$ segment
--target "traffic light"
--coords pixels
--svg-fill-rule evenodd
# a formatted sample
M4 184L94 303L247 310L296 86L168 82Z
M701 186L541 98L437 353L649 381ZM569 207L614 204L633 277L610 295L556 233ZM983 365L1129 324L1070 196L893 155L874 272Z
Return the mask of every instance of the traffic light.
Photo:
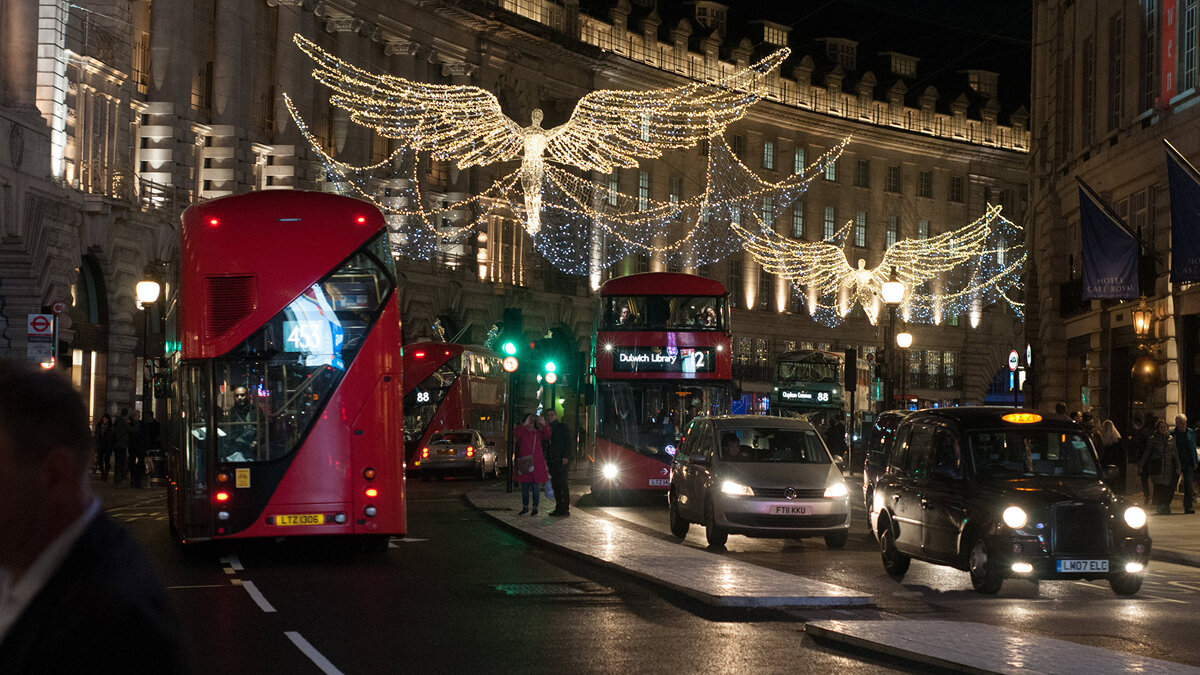
M544 375L543 377L546 382L550 384L555 384L558 378L557 369L557 365L553 358L548 358L543 364L542 368Z
M514 339L506 339L501 346L501 351L507 356L517 356L518 348Z

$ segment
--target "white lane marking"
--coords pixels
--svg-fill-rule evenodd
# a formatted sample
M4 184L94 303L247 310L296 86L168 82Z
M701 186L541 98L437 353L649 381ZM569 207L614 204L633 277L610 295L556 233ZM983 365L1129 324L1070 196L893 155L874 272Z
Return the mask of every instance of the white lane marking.
M251 597L258 605L263 612L272 613L276 612L275 608L268 602L263 594L257 588L253 582L237 579L232 579L231 583L242 586L249 593Z
M389 544L403 543L409 543L424 542L429 541L428 539L416 538L405 537L403 538L394 538L390 539Z
M342 671L338 669L325 657L297 632L293 631L288 631L284 633L321 671L327 675L342 675Z
M235 554L231 554L227 557L227 561L232 569L239 571L245 570L240 561L239 557Z
M211 588L222 588L225 586L222 584L211 584L207 585L185 585L171 586L165 587L169 590L188 589Z

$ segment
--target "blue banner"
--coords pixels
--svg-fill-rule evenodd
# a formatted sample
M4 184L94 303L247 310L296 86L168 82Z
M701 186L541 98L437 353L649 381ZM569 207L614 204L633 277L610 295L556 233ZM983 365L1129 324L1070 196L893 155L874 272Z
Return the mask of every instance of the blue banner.
M1200 281L1200 182L1194 172L1172 151L1167 150L1167 159L1170 193L1172 235L1170 280L1174 283Z
M1096 203L1084 188L1079 187L1082 241L1082 299L1135 299L1139 297L1138 273L1139 244L1117 220Z

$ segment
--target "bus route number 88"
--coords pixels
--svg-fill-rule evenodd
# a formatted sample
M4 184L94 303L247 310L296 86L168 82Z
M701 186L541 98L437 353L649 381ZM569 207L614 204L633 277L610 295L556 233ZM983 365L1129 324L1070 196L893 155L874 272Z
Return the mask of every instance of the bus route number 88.
M430 400L430 393L427 391L416 391L416 403L428 403Z

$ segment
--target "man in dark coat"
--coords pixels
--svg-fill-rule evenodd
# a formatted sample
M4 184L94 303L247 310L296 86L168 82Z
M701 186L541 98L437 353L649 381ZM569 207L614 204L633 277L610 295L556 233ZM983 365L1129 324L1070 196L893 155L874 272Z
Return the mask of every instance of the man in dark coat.
M545 412L545 417L550 424L551 434L546 447L545 456L557 507L549 515L558 517L569 516L570 499L569 490L569 464L573 454L573 444L570 431L567 425L559 420L557 414L553 409Z
M0 396L0 673L189 673L192 669L179 624L148 557L137 543L103 513L99 500L92 494L87 474L92 454L86 411L81 399L64 377L16 362L0 360L0 392L21 392L20 396Z

